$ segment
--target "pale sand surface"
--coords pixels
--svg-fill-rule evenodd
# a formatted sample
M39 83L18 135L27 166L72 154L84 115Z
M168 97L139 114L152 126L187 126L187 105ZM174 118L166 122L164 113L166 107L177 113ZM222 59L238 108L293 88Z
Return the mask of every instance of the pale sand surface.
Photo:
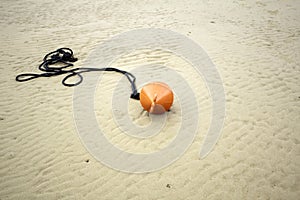
M82 0L74 1L60 0L18 1L2 0L0 4L1 42L0 129L1 133L0 144L0 199L171 199L300 199L300 151L299 146L300 134L300 88L299 84L300 56L300 2L296 1L203 1L92 1ZM145 174L130 174L116 171L100 163L89 154L79 139L73 119L72 105L73 89L61 86L62 77L43 78L24 83L15 82L15 77L18 73L36 71L37 66L45 54L59 47L66 46L72 48L79 59L75 66L80 66L91 50L104 40L116 34L133 29L150 27L164 28L184 34L202 46L216 65L223 80L226 97L226 119L221 138L212 152L205 159L199 160L198 154L210 121L211 113L211 100L204 82L194 72L191 66L168 53L156 51L132 53L119 59L113 65L126 69L145 63L159 63L175 69L182 75L193 88L201 109L198 134L190 148L180 159L168 167L156 172ZM160 134L148 140L139 141L123 134L117 129L111 114L111 94L121 76L116 74L105 74L96 96L96 114L100 125L104 128L106 136L117 146L130 152L151 152L163 148L173 136L173 132L180 125L180 118L174 113ZM139 116L135 113L139 108L138 103L134 102L129 106L134 110L130 114L137 124L147 121L147 116ZM174 102L174 108L178 109L178 102Z

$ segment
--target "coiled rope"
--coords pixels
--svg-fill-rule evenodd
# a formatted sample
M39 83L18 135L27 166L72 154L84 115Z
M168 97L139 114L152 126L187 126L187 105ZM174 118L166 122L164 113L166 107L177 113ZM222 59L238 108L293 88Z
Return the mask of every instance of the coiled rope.
M115 72L120 73L126 76L131 85L132 93L129 97L133 99L139 100L139 94L136 88L135 81L136 79L134 75L129 72L115 68L110 67L104 68L87 68L83 67L81 68L65 69L74 66L73 62L74 64L78 59L73 56L73 51L69 48L60 48L56 50L45 55L43 62L39 65L38 69L43 72L39 74L33 73L26 73L20 74L16 77L16 81L23 82L27 81L41 77L49 77L56 76L64 74L68 74L62 81L63 86L71 87L79 85L83 80L82 73L96 71L111 71ZM74 83L67 83L67 79L76 76L80 79ZM62 66L58 66L52 67L50 66L56 64L65 64Z

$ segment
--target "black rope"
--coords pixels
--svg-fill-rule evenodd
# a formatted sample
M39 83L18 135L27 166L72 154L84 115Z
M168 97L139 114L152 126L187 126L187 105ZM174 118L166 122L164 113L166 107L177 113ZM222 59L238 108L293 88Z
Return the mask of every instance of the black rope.
M44 72L39 74L31 73L27 73L21 74L16 77L16 81L21 82L28 81L36 78L43 77L50 77L64 74L68 74L62 81L63 86L71 87L79 85L83 80L82 73L94 71L111 71L120 73L126 76L129 81L131 85L132 93L130 98L134 99L139 100L139 94L137 91L135 83L136 79L134 75L129 72L115 68L110 67L104 68L75 68L66 70L66 68L74 66L72 63L77 61L78 59L73 56L73 51L69 48L61 48L49 53L44 57L43 62L39 65L38 69ZM71 84L66 82L69 78L76 76L79 78L79 81ZM64 66L57 67L49 67L55 64L64 64Z

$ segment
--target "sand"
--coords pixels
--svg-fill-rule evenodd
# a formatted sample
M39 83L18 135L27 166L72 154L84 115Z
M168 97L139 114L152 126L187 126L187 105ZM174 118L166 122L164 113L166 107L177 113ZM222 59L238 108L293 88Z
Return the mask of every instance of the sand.
M300 134L300 88L299 83L300 59L300 20L299 1L204 1L90 1L86 0L70 1L64 0L14 1L2 0L0 4L1 44L0 68L1 72L0 99L0 156L0 199L129 199L133 200L162 199L300 199L300 151L299 146ZM42 78L24 83L15 82L15 75L25 72L34 72L45 54L60 47L66 46L72 48L79 59L75 66L80 66L92 50L103 41L114 35L134 29L151 27L168 29L185 35L202 46L216 66L222 78L226 97L226 118L221 138L211 153L203 159L199 159L199 151L209 125L211 114L211 100L204 81L194 76L192 67L177 60L168 53L156 52L138 52L122 57L114 65L128 70L136 65L148 63L160 63L175 69L186 69L179 72L193 88L198 103L201 108L198 133L193 143L181 158L166 168L150 173L135 174L120 172L104 165L95 159L85 148L79 139L73 117L73 88L68 88L61 85L62 77ZM96 106L95 111L99 124L104 127L107 138L117 146L131 152L149 152L161 149L173 136L170 130L176 130L180 119L174 114L164 130L154 138L140 142L123 134L116 127L111 115L111 95L121 75L110 74L103 77L103 82L96 95ZM138 116L132 112L133 119L142 124L148 117L144 115ZM132 103L131 108L139 107L138 103Z

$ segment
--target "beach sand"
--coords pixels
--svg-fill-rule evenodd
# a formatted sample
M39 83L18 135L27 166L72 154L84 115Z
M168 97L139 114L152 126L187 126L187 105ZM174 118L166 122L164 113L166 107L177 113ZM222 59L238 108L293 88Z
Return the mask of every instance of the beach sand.
M299 199L300 193L300 122L300 87L299 82L300 72L300 1L281 1L193 1L118 1L58 0L18 1L2 0L0 4L1 44L0 68L1 72L0 99L0 199L128 199L133 200L182 199ZM121 172L108 167L95 159L85 148L78 135L73 117L73 88L64 87L61 83L62 77L42 78L23 83L15 82L15 75L26 72L38 72L37 68L45 54L60 47L71 47L79 59L75 66L79 67L94 48L105 40L117 34L139 28L161 28L171 30L187 36L203 48L216 66L222 78L226 97L226 116L222 136L211 153L203 159L199 159L199 152L210 123L212 103L204 81L195 74L192 67L176 58L169 53L156 51L136 52L125 56L116 61L114 65L123 69L129 69L140 64L151 63L162 64L177 70L187 81L193 89L200 109L198 135L183 156L169 166L158 171L150 173L134 174ZM105 74L95 96L95 111L99 125L104 128L106 137L118 147L130 152L150 152L158 150L167 144L180 124L180 118L175 114L158 135L148 140L140 141L125 135L115 125L111 112L111 96L116 85L121 76L117 74ZM131 117L140 124L148 120L147 115L138 116L134 111ZM139 103L133 102L129 108L139 109Z

